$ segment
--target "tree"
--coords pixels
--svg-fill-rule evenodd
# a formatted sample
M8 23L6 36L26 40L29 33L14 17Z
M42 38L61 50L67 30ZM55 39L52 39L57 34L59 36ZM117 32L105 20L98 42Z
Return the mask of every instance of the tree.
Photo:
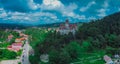
M35 56L30 55L29 58L31 64L38 64L39 59Z
M88 41L84 41L83 40L82 45L84 52L92 52L93 49L91 48L93 48L90 42Z
M72 42L68 44L65 48L66 50L69 54L72 59L77 59L80 53L81 53L82 53L83 50L82 49L78 43L76 42ZM81 51L81 52L80 52L80 51Z
M60 59L59 56L59 52L53 49L53 51L52 49L50 53L49 51L49 60L50 64L57 64L55 63L59 64L58 63Z
M17 55L16 52L11 51L7 50L3 50L2 56L5 58L9 59L13 59L16 58Z
M71 60L71 57L70 57L68 52L64 49L63 50L59 52L55 50L52 50L49 55L50 63L51 64L69 64Z

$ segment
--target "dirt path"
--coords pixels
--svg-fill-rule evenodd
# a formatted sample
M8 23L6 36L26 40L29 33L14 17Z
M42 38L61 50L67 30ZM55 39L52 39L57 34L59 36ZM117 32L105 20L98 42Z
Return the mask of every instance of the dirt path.
M0 63L1 64L18 64L19 61L20 63L20 60L18 59L14 60L2 60Z

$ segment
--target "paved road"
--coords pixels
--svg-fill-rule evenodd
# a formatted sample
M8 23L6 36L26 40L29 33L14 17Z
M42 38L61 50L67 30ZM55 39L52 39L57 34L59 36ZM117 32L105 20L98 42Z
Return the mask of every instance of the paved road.
M28 39L27 39L23 47L23 52L21 58L21 63L24 64L30 64L29 61L29 44Z

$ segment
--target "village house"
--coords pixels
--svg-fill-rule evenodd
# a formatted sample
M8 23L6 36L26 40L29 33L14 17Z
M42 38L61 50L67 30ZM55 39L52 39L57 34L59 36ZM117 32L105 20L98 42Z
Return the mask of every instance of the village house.
M26 34L25 36L20 38L16 38L15 41L17 43L21 42L22 43L26 40L28 36Z
M27 35L23 33L19 33L19 36L25 38L25 39L28 38L28 35Z
M7 40L8 42L11 41L14 36L11 34L9 35L8 36Z
M77 25L75 24L70 24L68 19L67 21L66 19L65 24L61 24L59 28L59 31L61 35L67 34L71 33L70 32L74 35L77 29Z
M17 38L16 37L15 42L22 42L24 41L19 38Z
M19 35L20 37L21 35L21 38L17 38L15 39L15 43L14 43L6 48L9 50L14 51L16 52L22 49L22 46L24 42L28 37L28 35L26 35L20 32ZM8 39L10 39L14 36L12 35L10 35L9 34Z
M22 43L14 43L6 48L9 50L14 51L16 52L20 50L21 48L22 50Z
M13 43L12 46L12 48L17 48L21 49L22 47L22 43Z
M15 29L12 31L18 32L16 33L21 33L21 30Z
M26 34L20 33L19 32L19 36L22 37Z

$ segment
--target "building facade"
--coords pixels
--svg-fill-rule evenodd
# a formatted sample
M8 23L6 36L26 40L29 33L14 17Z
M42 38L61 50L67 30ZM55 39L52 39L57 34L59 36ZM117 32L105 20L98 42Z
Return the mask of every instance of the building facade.
M59 30L59 31L61 35L67 34L71 33L70 32L74 35L77 29L77 24L70 24L68 19L67 21L66 19L65 23L60 25Z

